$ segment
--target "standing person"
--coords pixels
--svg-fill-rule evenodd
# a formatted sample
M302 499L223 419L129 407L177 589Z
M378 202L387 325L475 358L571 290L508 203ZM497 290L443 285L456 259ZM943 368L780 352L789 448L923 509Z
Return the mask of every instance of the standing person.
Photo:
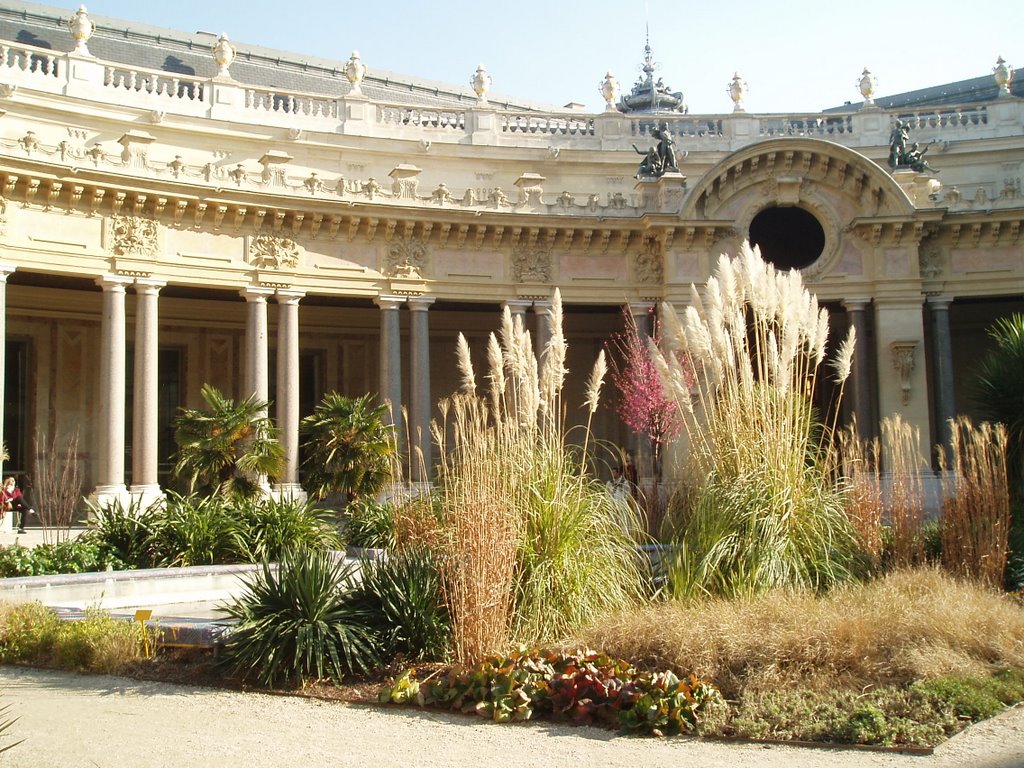
M25 524L27 513L31 511L26 502L21 489L17 487L16 480L12 475L4 480L3 486L0 490L0 504L2 504L4 515L9 509L17 513L17 531L20 535L26 533Z
M633 460L632 452L627 452L625 456L624 476L628 484L631 496L636 500L638 492L638 476L636 467Z
M613 466L611 472L611 478L606 484L607 489L612 498L621 501L625 501L630 495L630 491L627 480L623 474L622 468L618 466Z

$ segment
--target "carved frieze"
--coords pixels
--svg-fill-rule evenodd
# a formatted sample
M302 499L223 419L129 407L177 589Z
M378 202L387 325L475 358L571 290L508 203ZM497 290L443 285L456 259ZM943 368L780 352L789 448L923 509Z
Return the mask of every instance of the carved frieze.
M384 267L384 274L390 277L398 277L410 279L420 279L427 274L429 263L429 253L426 243L421 239L415 237L393 238L388 247Z
M154 257L159 253L158 228L156 221L144 217L132 215L114 215L110 221L111 247L111 253L119 256L138 255L150 257Z
M516 282L550 283L552 278L552 257L550 251L528 247L515 249L512 254L512 275Z
M249 238L248 261L257 268L270 268L274 269L293 268L297 267L301 253L301 248L294 240L267 234L260 234Z
M663 280L664 273L662 247L659 241L654 238L646 239L642 248L634 257L634 269L636 281L645 284L660 284Z

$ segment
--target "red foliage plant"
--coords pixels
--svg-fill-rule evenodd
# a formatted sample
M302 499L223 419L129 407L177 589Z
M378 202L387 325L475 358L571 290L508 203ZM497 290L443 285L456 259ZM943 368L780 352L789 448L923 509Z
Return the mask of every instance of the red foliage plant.
M659 344L659 322L651 309L653 333L649 341L642 334L632 313L627 308L623 311L626 327L624 332L613 335L609 344L611 367L610 379L620 394L614 409L632 433L645 436L651 440L656 454L660 453L660 447L678 437L684 426L684 419L678 403L667 394L658 371L652 359L648 343ZM681 359L683 371L688 371L689 367Z

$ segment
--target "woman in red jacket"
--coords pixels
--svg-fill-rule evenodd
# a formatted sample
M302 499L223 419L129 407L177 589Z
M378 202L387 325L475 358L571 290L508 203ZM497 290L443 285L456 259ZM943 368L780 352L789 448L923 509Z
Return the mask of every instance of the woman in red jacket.
M7 477L0 492L0 504L2 507L1 521L7 510L13 510L17 513L18 533L22 534L26 533L24 526L29 507L25 501L22 491L18 488L14 477Z

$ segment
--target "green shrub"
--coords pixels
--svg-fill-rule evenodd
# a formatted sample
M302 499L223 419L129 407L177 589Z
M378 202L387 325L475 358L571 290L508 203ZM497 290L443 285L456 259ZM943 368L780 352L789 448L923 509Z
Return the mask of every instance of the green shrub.
M54 611L38 602L5 605L0 613L0 661L7 663L17 662L30 663L39 663L49 658L56 638L60 620Z
M121 670L125 665L142 657L144 648L153 643L144 641L143 628L139 623L112 618L107 612L99 610L87 610L84 616L63 620L51 609L37 602L5 605L0 612L0 661L7 663L21 663L79 671L111 673Z
M292 499L259 498L239 500L234 504L239 526L237 542L241 559L247 562L257 563L265 560L278 561L287 549L302 548L313 550L336 550L342 548L342 539L337 529L332 513L317 508L313 502L304 502Z
M361 548L381 548L391 550L395 547L395 537L393 509L391 505L364 498L355 501L347 506L345 516L345 536L349 546Z
M227 615L239 621L225 640L223 663L244 679L254 678L263 685L273 686L282 681L302 681L308 678L339 680L347 673L368 671L378 663L371 634L365 624L365 617L352 601L353 566L328 551L291 550L283 556L277 570L265 561L261 570L247 581L245 592L225 608Z
M102 562L120 562L130 569L148 568L154 565L151 536L153 523L160 511L160 507L143 508L137 499L133 499L126 509L119 499L100 507L92 507L88 530L76 540L82 543L91 543L97 547Z
M239 541L241 528L229 497L221 495L205 496L170 496L162 511L152 514L150 544L156 566L187 566L220 564L238 562Z
M993 690L991 685L986 679L965 677L945 677L918 683L916 687L920 690L937 698L940 706L950 711L956 716L974 722L992 717L1004 709L1003 703Z
M374 635L378 654L383 661L400 657L413 661L445 659L449 649L450 623L445 603L440 575L431 554L426 551L406 550L375 562L364 560L359 564L362 572L359 585L354 589L353 600L366 613L366 622Z

